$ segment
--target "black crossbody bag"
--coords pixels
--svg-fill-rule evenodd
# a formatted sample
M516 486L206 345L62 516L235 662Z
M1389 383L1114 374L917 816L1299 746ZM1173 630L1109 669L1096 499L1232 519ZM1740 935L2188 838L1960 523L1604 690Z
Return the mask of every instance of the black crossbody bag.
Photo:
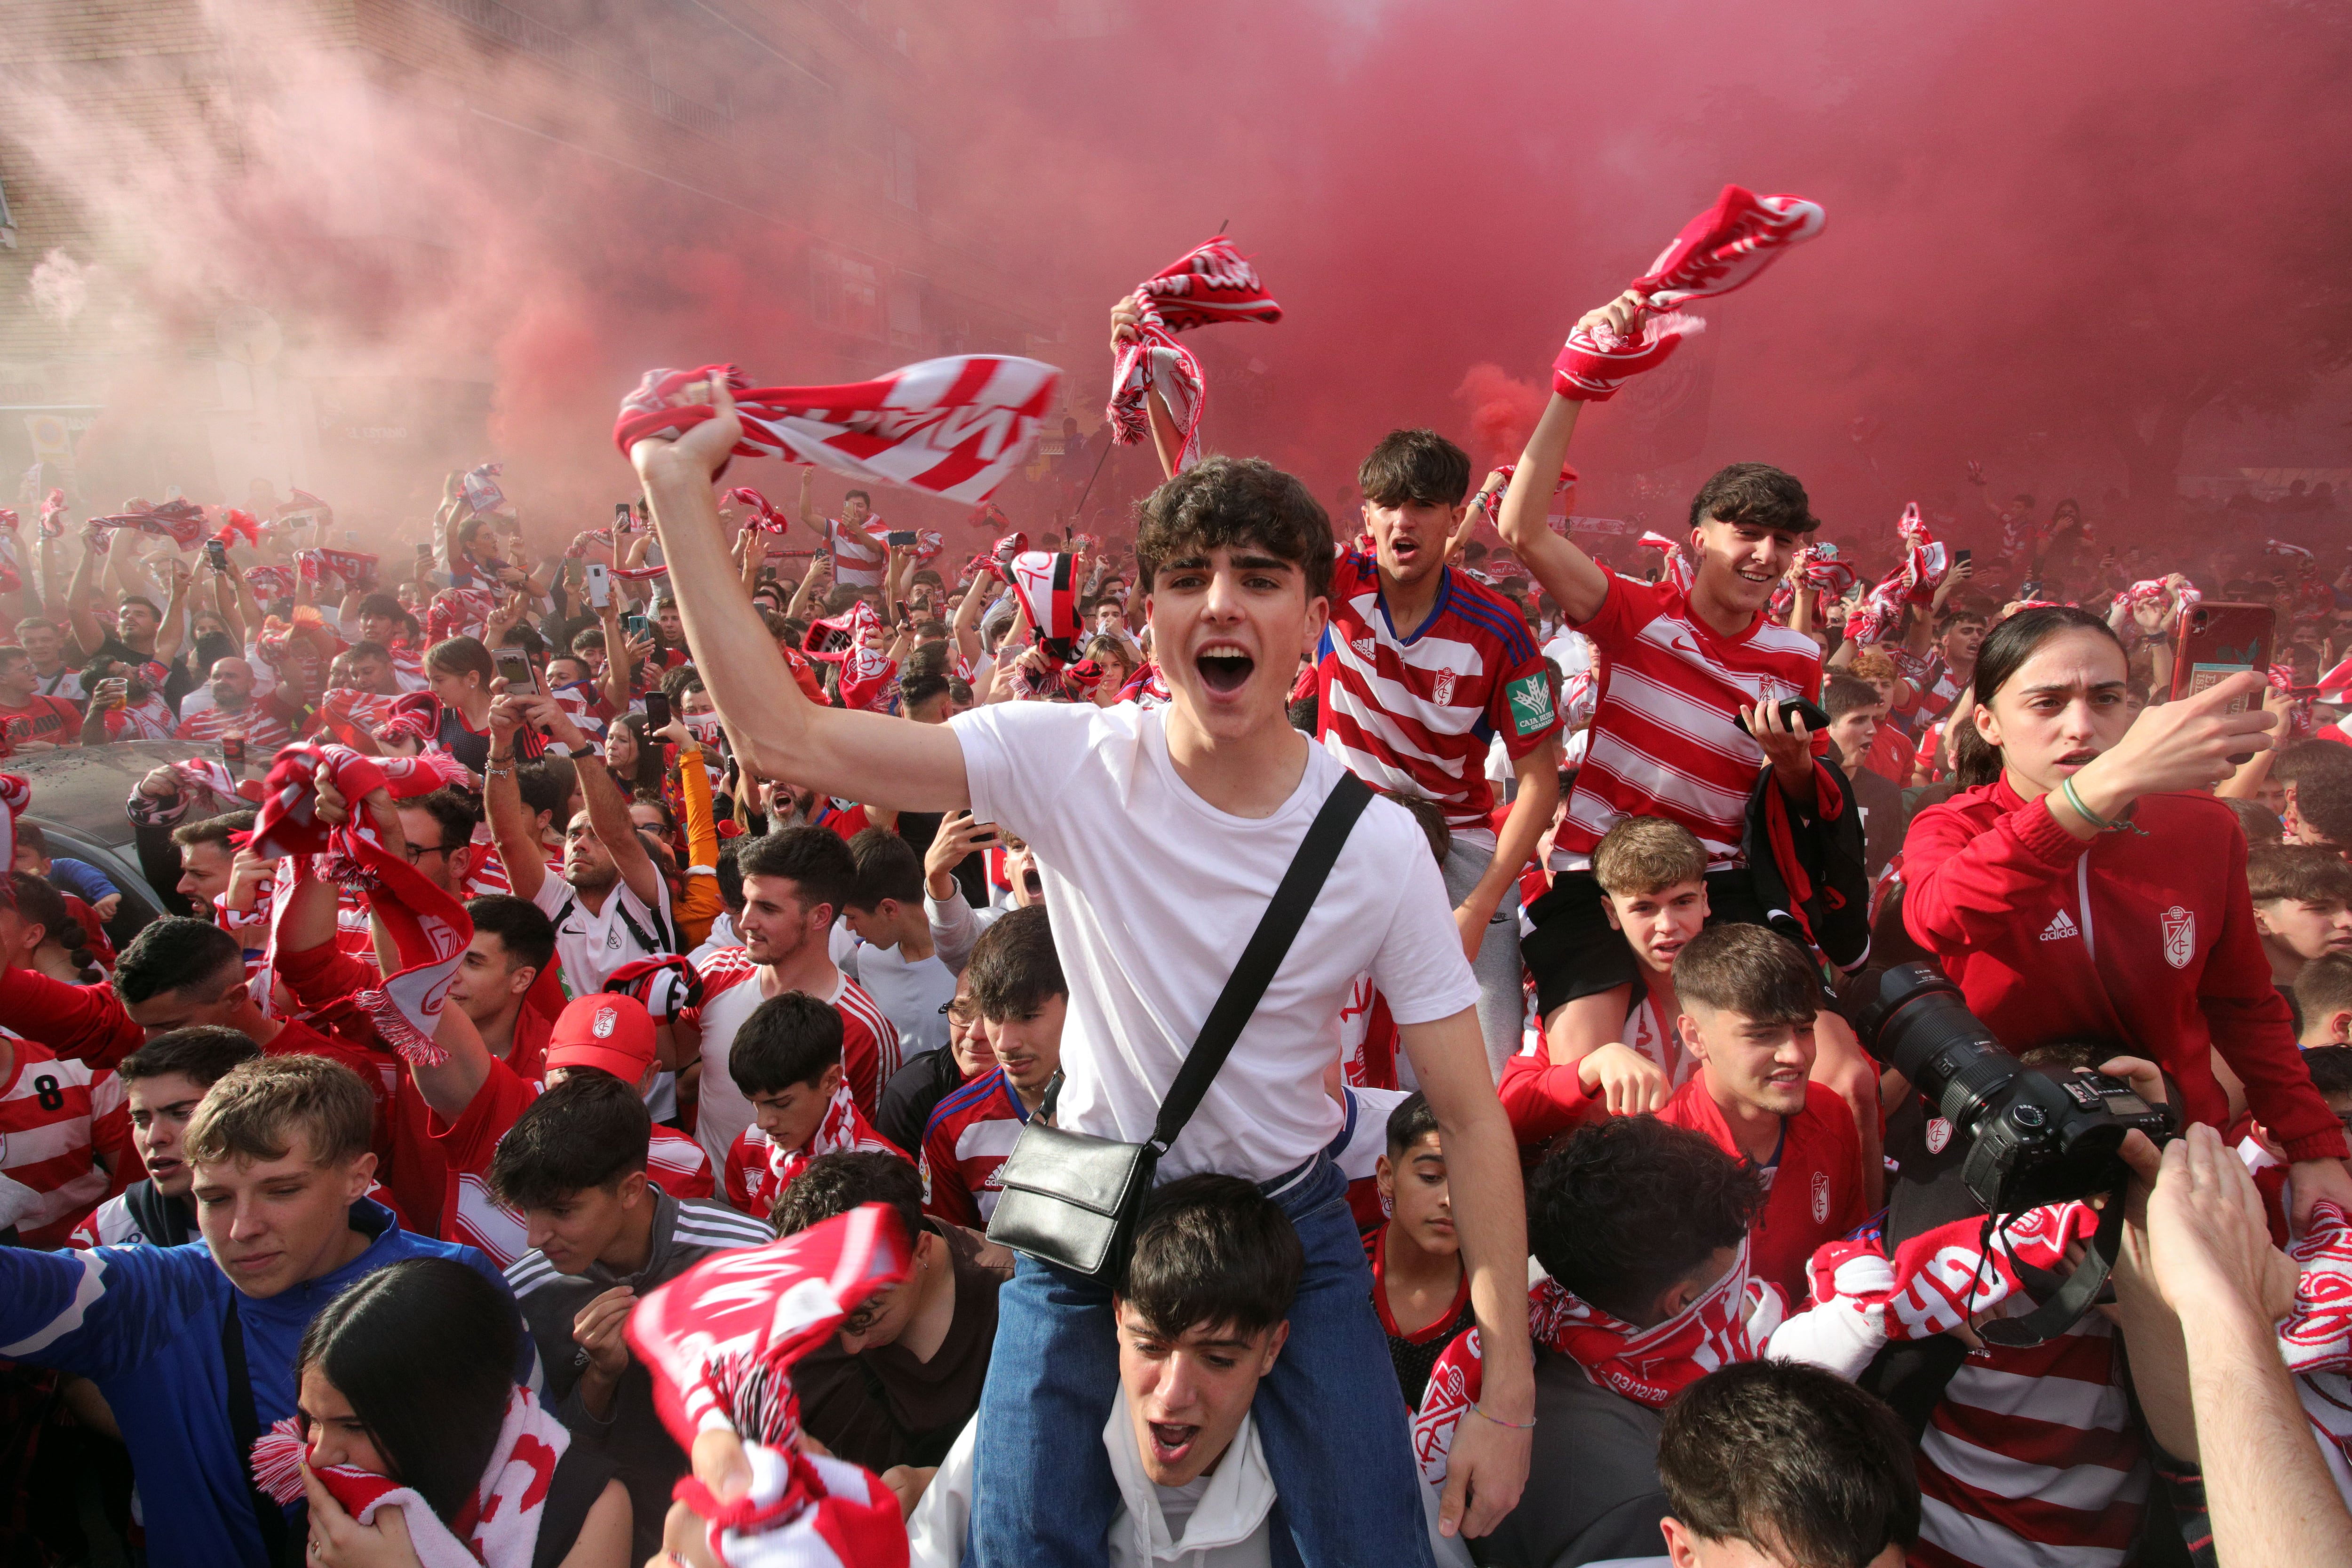
M1127 1260L1136 1223L1159 1164L1193 1113L1257 1007L1373 792L1350 773L1327 796L1162 1102L1149 1142L1131 1144L1047 1126L1058 1089L1026 1124L1001 1171L1002 1191L987 1229L988 1238L1041 1261L1102 1284L1116 1285Z

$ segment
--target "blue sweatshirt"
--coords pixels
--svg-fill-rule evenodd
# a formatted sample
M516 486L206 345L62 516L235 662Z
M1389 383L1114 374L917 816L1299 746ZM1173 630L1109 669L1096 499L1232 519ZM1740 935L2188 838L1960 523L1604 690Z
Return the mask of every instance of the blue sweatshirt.
M90 863L74 858L53 858L47 879L55 886L93 906L106 899L119 895L120 890L100 868Z
M247 1489L246 1457L236 1452L221 1347L227 1310L236 1291L202 1242L172 1247L129 1246L53 1253L0 1247L0 1356L92 1378L114 1411L133 1462L148 1526L148 1559L154 1568L270 1568ZM260 1432L296 1412L295 1360L301 1337L315 1314L338 1293L376 1268L415 1257L449 1257L464 1262L506 1288L500 1269L478 1250L408 1234L383 1206L363 1199L351 1208L352 1227L374 1238L365 1252L343 1268L264 1300L239 1297L236 1302Z

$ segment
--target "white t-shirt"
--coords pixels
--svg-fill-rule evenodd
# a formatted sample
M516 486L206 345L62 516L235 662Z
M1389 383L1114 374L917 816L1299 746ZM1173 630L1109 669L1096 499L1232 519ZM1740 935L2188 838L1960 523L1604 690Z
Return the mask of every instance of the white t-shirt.
M567 990L574 996L600 991L610 975L622 965L670 951L670 906L667 883L657 877L658 918L622 879L616 881L599 911L592 912L568 882L551 872L544 878L533 902L556 923L556 949Z
M902 1061L948 1044L948 1019L944 1008L953 998L959 979L937 953L910 963L898 946L885 948L860 942L837 964L867 992L898 1032Z
M1159 1106L1321 804L1344 772L1326 750L1307 744L1300 784L1272 816L1242 818L1211 806L1179 778L1166 750L1164 709L1016 702L972 710L950 721L962 745L975 818L1000 823L1035 849L1069 995L1057 1121L1062 1127L1135 1143L1149 1137ZM1475 1005L1479 989L1462 949L1440 873L1417 823L1395 803L1376 799L1365 810L1252 1021L1160 1171L1165 1179L1208 1170L1265 1182L1291 1171L1330 1143L1342 1115L1322 1087L1324 1068L1339 1052L1339 1015L1354 977L1369 969L1401 1026L1444 1019Z

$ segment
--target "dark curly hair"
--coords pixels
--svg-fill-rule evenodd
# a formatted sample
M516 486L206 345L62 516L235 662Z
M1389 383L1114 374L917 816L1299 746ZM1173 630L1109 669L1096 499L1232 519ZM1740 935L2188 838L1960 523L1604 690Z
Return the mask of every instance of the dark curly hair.
M1642 1116L1609 1119L1562 1139L1528 1180L1527 1209L1531 1251L1551 1278L1588 1303L1636 1323L1661 1292L1696 1271L1717 1249L1739 1244L1765 1197L1759 1177L1701 1133Z
M1783 470L1765 463L1745 462L1727 465L1710 477L1695 495L1690 505L1689 522L1694 527L1709 519L1811 534L1820 524L1811 513L1809 498L1801 482Z
M1329 595L1334 544L1328 515L1300 480L1262 458L1210 458L1163 483L1140 503L1136 550L1142 584L1150 592L1157 573L1176 562L1206 554L1214 549L1250 545L1300 569L1308 601Z

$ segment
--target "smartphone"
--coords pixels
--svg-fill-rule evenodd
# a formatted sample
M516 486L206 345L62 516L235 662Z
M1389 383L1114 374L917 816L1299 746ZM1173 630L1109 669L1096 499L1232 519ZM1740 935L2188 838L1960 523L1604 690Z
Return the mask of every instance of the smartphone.
M2207 601L2190 607L2183 620L2175 658L2170 697L2176 700L2190 696L2245 669L2266 673L2271 667L2275 631L2275 609L2270 605ZM2259 704L2260 691L2236 699L2226 711L2236 713ZM2230 756L2232 764L2242 764L2255 752Z
M536 691L536 685L529 656L522 649L502 647L496 651L495 659L498 672L506 680L509 692Z
M1969 563L1972 559L1972 550L1966 548L1958 548L1953 552L1953 563L1957 566Z
M909 530L891 530L887 532L886 541L889 546L899 548L914 548L918 542L917 531Z
M650 624L646 616L641 614L633 614L625 618L625 627L629 637L635 637L646 635Z
M205 546L207 561L215 571L226 573L229 568L226 547L220 540L206 540Z
M614 503L613 527L616 534L631 531L634 521L634 513L630 502Z
M1804 699L1785 699L1779 705L1782 723L1793 729L1798 721L1801 721L1809 733L1821 733L1828 729L1832 721L1830 716L1818 706ZM1740 721L1744 730L1749 728L1744 717Z
M588 600L592 606L601 610L610 605L610 586L609 569L604 563L592 561L585 563L584 577Z
M233 771L243 770L247 758L245 736L232 733L224 735L220 741L224 763Z
M672 715L669 700L667 694L658 690L646 692L643 700L649 732L657 732L670 725Z

